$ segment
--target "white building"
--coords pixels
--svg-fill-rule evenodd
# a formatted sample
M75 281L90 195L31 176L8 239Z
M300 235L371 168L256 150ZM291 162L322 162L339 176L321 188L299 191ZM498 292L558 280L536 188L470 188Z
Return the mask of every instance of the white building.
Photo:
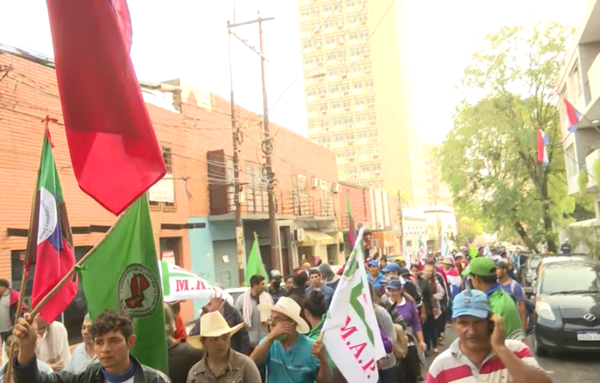
M561 68L557 84L561 94L581 113L576 133L570 133L564 103L559 100L559 106L566 166L566 172L569 195L574 195L580 192L579 183L581 169L586 169L588 176L586 187L586 191L594 195L596 203L596 218L600 217L599 205L600 199L600 192L594 169L596 163L600 156L600 123L600 2L596 0L590 0L583 17L572 39Z

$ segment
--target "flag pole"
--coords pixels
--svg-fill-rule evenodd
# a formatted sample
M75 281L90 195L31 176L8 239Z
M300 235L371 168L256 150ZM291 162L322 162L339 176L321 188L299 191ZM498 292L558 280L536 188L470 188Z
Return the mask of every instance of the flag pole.
M104 237L91 249L84 255L64 277L43 297L30 314L33 319L36 316L44 305L70 280L72 279L74 275L84 264L96 251L103 243L117 225L122 219L126 212L126 211L122 214L121 214L112 226L106 233Z
M28 238L26 251L24 260L23 261L23 270L19 293L20 292L14 319L13 328L17 324L22 312L22 308L25 296L27 279L29 275L31 258L29 253L33 250L30 247L35 245L37 241L34 239ZM12 372L12 361L15 355L17 343L13 341L13 343L9 351L8 357L8 361L6 369L7 383L13 383ZM36 188L33 195L31 209L31 214L30 222L34 223L34 216L36 213L35 209L37 197L37 181L36 183ZM44 124L44 135L47 134L49 122L54 120L47 115L41 122ZM31 226L28 236L31 237ZM38 168L38 178L40 173L40 168Z

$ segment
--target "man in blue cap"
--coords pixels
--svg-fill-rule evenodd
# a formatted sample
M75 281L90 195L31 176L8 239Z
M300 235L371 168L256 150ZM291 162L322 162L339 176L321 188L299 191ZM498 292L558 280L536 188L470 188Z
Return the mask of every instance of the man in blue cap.
M517 340L506 339L504 323L501 317L491 313L487 295L482 291L467 289L456 296L453 301L452 308L452 322L458 336L448 349L439 355L433 362L430 368L426 379L426 383L447 383L460 382L499 383L503 382L522 383L552 383L550 377L541 368L525 343Z
M367 266L368 278L367 276L368 281L372 284L376 291L381 294L383 286L382 287L382 282L385 278L383 274L380 271L379 266L377 260L373 259L368 262Z

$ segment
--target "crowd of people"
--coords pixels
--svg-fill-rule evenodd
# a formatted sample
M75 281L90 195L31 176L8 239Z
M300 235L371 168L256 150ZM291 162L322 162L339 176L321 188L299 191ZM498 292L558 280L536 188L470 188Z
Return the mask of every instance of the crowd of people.
M103 380L112 383L194 383L217 382L276 383L280 382L303 383L357 382L348 379L329 357L321 339L323 324L340 278L327 263L314 267L305 264L286 279L275 269L268 282L262 275L251 276L249 290L237 298L233 305L218 297L212 298L203 309L192 330L187 334L180 315L178 303L165 304L165 334L168 345L168 375L140 364L129 352L136 342L131 320L124 312L106 311L93 322L86 316L81 327L83 342L70 353L64 327L59 321L49 324L25 314L14 327L12 323L2 332L5 349L15 343L19 352L13 363L14 383L89 383ZM446 258L432 256L408 265L402 256L391 261L372 259L365 260L370 295L379 331L386 354L377 364L380 383L412 383L491 382L547 383L552 381L532 356L524 341L527 330L527 310L520 285L510 275L512 260L500 251L491 256L480 254L473 258L460 251ZM438 347L445 342L445 331L452 325L459 337L441 354ZM423 367L427 354L436 357L427 372ZM0 373L0 383L7 382L6 365Z

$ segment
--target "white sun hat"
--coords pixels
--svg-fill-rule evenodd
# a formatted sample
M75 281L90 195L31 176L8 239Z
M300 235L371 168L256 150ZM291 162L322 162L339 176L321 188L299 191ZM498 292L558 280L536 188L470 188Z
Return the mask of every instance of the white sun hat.
M281 297L275 305L264 304L260 304L257 306L260 311L268 315L273 311L280 313L288 317L293 320L297 324L296 329L298 333L305 334L309 332L310 328L308 324L301 316L301 307L292 299L288 297Z
M196 348L202 348L200 338L205 337L213 338L214 337L218 337L227 334L233 335L244 327L245 323L243 322L233 327L230 327L220 312L216 311L207 313L201 316L200 321L200 335L188 337L186 340L187 343Z

